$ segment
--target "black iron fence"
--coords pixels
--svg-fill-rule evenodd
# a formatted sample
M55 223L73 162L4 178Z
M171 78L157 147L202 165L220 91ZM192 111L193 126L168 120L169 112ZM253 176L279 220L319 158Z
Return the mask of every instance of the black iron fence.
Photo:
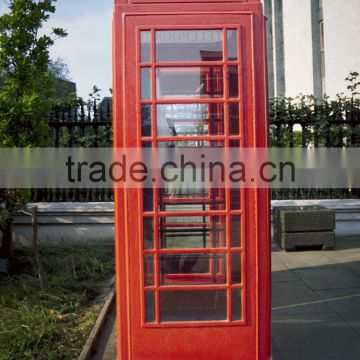
M270 134L270 142L273 147L350 147L360 146L360 100L340 98L334 101L324 100L318 103L312 97L302 97L294 101L290 99L275 99L270 102L269 116ZM75 108L60 108L54 109L49 120L49 145L57 147L110 147L112 143L112 117L111 100L99 104L82 104ZM33 200L54 202L61 201L113 201L112 189L40 189L33 191ZM360 193L359 189L278 189L272 191L272 199L303 199L346 198L360 198Z
M52 111L48 122L49 128L48 142L49 146L60 147L112 147L112 114L111 101L106 101L97 105L96 101L92 105L86 104L80 104L76 107L56 108ZM34 189L32 192L32 200L36 202L96 202L113 201L113 193L112 189Z
M99 106L95 103L90 106L85 104L81 104L75 108L55 108L51 114L48 124L49 126L49 145L57 147L72 147L76 146L89 147L104 147L111 146L112 142L112 115L111 102L107 101Z

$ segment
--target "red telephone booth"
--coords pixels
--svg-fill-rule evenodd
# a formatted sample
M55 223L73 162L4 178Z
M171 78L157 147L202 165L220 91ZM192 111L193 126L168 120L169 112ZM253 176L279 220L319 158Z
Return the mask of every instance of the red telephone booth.
M179 189L154 187L150 189L115 189L118 358L124 360L182 360L186 359L235 360L267 360L271 358L270 339L270 251L269 228L269 194L266 189L238 188ZM114 17L114 145L119 148L214 147L267 147L266 94L265 23L260 0L191 1L187 0L116 0Z

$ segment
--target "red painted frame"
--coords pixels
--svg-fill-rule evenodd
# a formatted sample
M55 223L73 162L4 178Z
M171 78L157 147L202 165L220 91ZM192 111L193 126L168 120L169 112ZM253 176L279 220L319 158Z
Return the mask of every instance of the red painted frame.
M118 359L130 359L216 359L267 360L270 356L270 254L269 227L269 192L265 189L247 189L242 191L243 209L238 211L220 210L208 210L205 215L226 215L229 219L230 213L242 215L242 229L243 247L233 250L243 252L243 279L241 287L247 288L243 309L244 320L233 322L170 323L144 324L144 306L141 291L143 282L142 261L143 250L139 246L142 235L141 207L142 199L141 191L134 189L115 189L116 256L117 313L118 319ZM114 75L114 147L141 147L141 140L149 140L156 146L156 128L153 123L153 137L142 139L140 124L126 119L139 118L139 82L133 79L138 70L139 50L135 45L135 37L139 28L188 28L195 29L218 28L237 28L243 48L238 67L242 76L239 82L239 99L228 99L225 79L223 103L240 102L241 136L229 136L228 112L224 109L225 135L207 135L208 140L224 140L227 147L230 140L240 140L243 147L266 147L268 143L266 112L265 28L261 5L255 1L251 2L245 1L201 4L200 2L170 4L173 1L157 0L158 4L151 4L146 0L134 1L134 5L127 5L117 0L114 15L113 71ZM143 216L154 216L156 229L158 217L173 215L192 216L187 212L162 213L156 210ZM196 99L196 103L217 103L220 99ZM200 252L224 252L221 247ZM225 189L226 204L230 200L230 189ZM228 284L217 284L216 288L230 289ZM156 112L154 98L150 102L153 106L153 120ZM229 234L229 220L226 224L226 238ZM171 103L172 100L161 100L156 103ZM217 65L231 64L225 59ZM225 253L229 256L231 249L225 247ZM164 252L155 245L155 252ZM159 283L157 270L154 282ZM175 141L169 137L160 140ZM154 268L159 269L158 259ZM156 67L151 63L153 74ZM218 62L209 62L214 67ZM155 233L155 244L159 243ZM167 66L177 66L171 62ZM155 188L154 199L158 195ZM205 289L203 284L198 288ZM185 66L195 66L191 63ZM204 139L199 135L198 140ZM177 136L176 141L182 140ZM168 287L162 286L163 291ZM197 140L197 136L190 139Z

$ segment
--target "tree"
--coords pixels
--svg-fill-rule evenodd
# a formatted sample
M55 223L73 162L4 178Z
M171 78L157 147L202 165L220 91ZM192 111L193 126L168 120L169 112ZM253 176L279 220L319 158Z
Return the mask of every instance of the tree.
M47 125L46 121L52 106L52 95L54 91L54 82L49 70L50 61L49 50L57 38L65 37L67 35L64 29L54 27L51 34L40 35L39 31L56 9L54 5L57 0L8 0L8 12L0 17L0 147L20 147L41 146L46 144ZM5 258L9 256L11 241L11 233L12 213L24 203L26 192L22 191L12 191L2 189L0 193L0 226L3 234L0 252L0 258Z
M58 57L54 60L51 60L49 64L49 73L56 79L67 81L71 81L70 72L68 65L62 57Z
M65 62L63 58L59 57L56 59L50 61L49 66L49 73L53 80L55 85L53 98L55 106L59 106L63 103L68 103L73 101L76 96L76 84L71 81L69 67Z

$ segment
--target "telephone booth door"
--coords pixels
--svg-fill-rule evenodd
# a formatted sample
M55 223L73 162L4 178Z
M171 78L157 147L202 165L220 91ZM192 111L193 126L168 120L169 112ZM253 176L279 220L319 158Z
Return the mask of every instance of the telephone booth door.
M118 358L138 360L222 359L263 360L270 358L270 281L269 202L267 190L246 188L189 188L185 183L161 188L115 189L118 343ZM264 20L259 2L190 3L165 3L151 4L144 0L138 4L119 4L115 6L114 29L114 134L116 148L200 148L267 147L267 127L266 120Z

